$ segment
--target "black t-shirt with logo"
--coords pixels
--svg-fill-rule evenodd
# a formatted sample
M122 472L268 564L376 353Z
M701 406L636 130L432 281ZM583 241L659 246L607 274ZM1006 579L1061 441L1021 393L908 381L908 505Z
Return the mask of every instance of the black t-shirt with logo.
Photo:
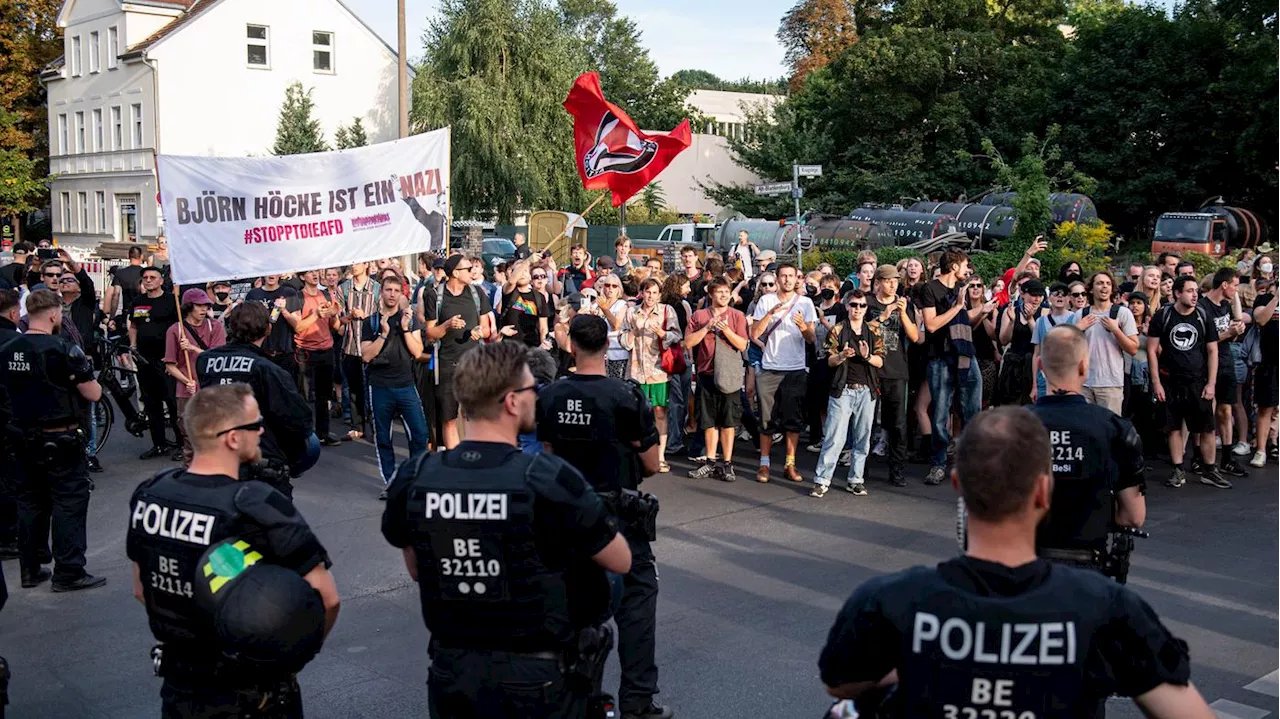
M149 297L145 294L140 294L135 297L128 311L130 326L136 329L138 352L145 358L157 361L162 360L165 353L165 336L168 328L178 321L178 310L175 299L171 294L163 292L157 297Z
M122 301L121 307L127 316L134 300L141 294L140 286L143 267L139 265L128 265L114 269L112 285L120 288Z
M907 356L907 349L911 343L907 337L900 315L895 306L883 323L878 321L889 306L883 304L873 296L867 296L868 308L865 316L867 321L879 324L881 337L884 343L885 354L883 360L883 365L879 370L879 376L884 379L907 380L909 375ZM908 312L915 312L908 301Z
M540 293L532 289L522 292L517 289L503 296L503 311L500 326L513 326L518 330L518 334L508 339L521 341L529 347L538 347L543 339L539 333L539 318L547 318L549 330L551 318L551 308L549 303L545 301Z
M1201 295L1198 301L1198 306L1205 311L1208 317L1212 319L1216 333L1220 336L1226 333L1229 329L1232 319L1231 303L1225 299L1220 303L1215 303L1206 295ZM1233 374L1234 370L1232 363L1223 359L1228 348L1220 344L1220 351L1224 354L1219 356L1218 369L1218 375Z
M1162 351L1159 357L1159 366L1161 377L1169 377L1203 383L1207 378L1207 345L1218 341L1218 336L1214 322L1203 308L1197 306L1188 314L1181 314L1174 303L1159 309L1150 322L1148 333L1150 337L1158 337Z

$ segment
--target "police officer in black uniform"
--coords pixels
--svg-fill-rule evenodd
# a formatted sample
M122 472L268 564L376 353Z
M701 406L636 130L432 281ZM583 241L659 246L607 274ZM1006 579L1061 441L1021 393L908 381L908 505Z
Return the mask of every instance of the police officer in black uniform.
M5 385L11 423L23 431L23 446L17 451L22 474L17 492L19 527L21 585L31 589L52 576L42 565L49 562L48 538L52 527L54 569L52 586L55 593L101 587L107 580L85 572L86 520L91 488L85 450L85 437L79 422L88 402L100 400L102 390L94 378L90 361L80 348L59 334L62 323L62 298L50 290L36 290L27 296L28 331L0 348L0 384Z
M1142 526L1146 514L1143 449L1139 436L1132 424L1104 407L1086 402L1081 390L1088 373L1089 347L1083 333L1073 325L1060 325L1051 329L1042 340L1037 366L1046 377L1049 392L1037 400L1032 410L1048 430L1052 449L1052 471L1054 479L1053 509L1037 534L1037 550L1041 557L1106 572L1123 582L1128 570L1128 551L1107 555L1108 534L1120 527L1137 528ZM1117 535L1115 541L1127 549L1133 540L1126 535Z
M624 573L630 568L631 554L600 499L577 471L557 457L521 453L517 434L534 430L535 384L526 360L527 348L519 343L498 343L469 350L460 361L455 378L456 393L465 421L465 441L444 453L414 455L400 467L390 487L381 529L388 542L403 550L407 570L420 586L423 617L430 632L429 714L432 718L545 717L580 719L586 714L592 677L601 674L613 639L607 630L609 587L603 570Z
M258 555L238 562L260 561L295 571L318 593L324 605L326 634L335 621L340 604L327 553L289 499L263 482L238 480L240 465L259 460L264 421L249 384L234 383L199 390L186 405L184 419L195 451L189 470L169 469L140 484L131 498L126 550L134 565L134 596L146 606L151 630L161 645L152 654L162 679L162 716L168 719L195 717L302 717L301 699L294 674L296 663L274 672L272 665L248 665L224 654L213 615L198 604L199 583L212 571L200 558L224 539L236 538ZM241 567L233 566L228 579Z
M12 418L4 385L0 383L0 560L16 559L20 556L18 549L18 512L15 497L19 482L20 473L17 450L21 443L22 431L11 423ZM17 328L20 306L20 295L15 289L0 289L0 348L23 335ZM4 578L0 569L0 581Z
M538 396L538 439L556 455L568 461L583 474L618 517L633 557L631 571L622 578L622 599L616 611L621 678L618 702L624 719L666 719L675 715L670 708L652 702L658 692L655 637L658 582L655 560L650 542L656 540L657 499L637 490L643 478L658 472L658 434L650 405L637 384L606 376L605 357L608 341L608 325L600 316L580 314L572 320L568 332L577 372L543 389Z
M243 303L233 309L224 317L228 338L227 344L199 353L196 363L196 371L201 388L238 382L248 383L262 411L265 424L262 440L262 459L244 470L250 478L264 481L288 497L292 497L291 477L296 477L315 463L319 455L319 442L313 431L313 413L290 374L268 358L260 347L271 332L270 310L258 303Z
M917 567L864 582L838 614L818 661L822 680L833 697L868 701L896 684L890 699L878 709L888 715L916 717L1097 717L1104 698L1112 694L1132 697L1148 717L1213 717L1212 713L1191 683L1187 645L1173 636L1144 601L1129 589L1094 572L1036 558L1036 527L1050 509L1053 488L1051 448L1048 432L1027 408L1006 406L983 412L968 425L959 439L952 478L970 510L968 553L933 567Z

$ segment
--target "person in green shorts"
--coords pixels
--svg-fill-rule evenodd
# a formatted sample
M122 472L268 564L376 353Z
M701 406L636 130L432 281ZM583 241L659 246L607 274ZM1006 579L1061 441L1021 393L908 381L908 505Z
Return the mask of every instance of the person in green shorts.
M661 285L656 279L650 278L643 281L638 290L639 304L629 307L623 325L622 343L630 352L630 377L640 384L654 411L654 417L659 433L659 472L669 472L670 468L665 459L667 435L667 421L666 410L668 395L667 389L668 375L662 368L661 357L664 348L682 343L682 337L676 312L669 306L660 303Z

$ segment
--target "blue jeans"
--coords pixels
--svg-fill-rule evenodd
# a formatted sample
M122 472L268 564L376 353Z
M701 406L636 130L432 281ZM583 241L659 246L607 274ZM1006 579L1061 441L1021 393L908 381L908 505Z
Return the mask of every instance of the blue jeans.
M868 453L871 428L875 414L876 400L872 397L870 387L844 387L839 396L829 398L821 451L815 474L815 484L822 486L828 486L847 437L852 437L852 463L848 477L850 483L862 482Z
M421 400L414 385L409 384L398 387L386 387L370 385L368 389L373 412L377 456L381 477L385 485L390 483L396 471L396 463L392 439L392 423L396 415L400 415L409 441L410 455L426 450L428 430Z
M945 469L947 450L951 438L947 429L957 382L955 374L945 359L930 360L927 369L927 380L933 403L931 419L932 431L932 467ZM963 385L959 387L962 421L967 423L981 411L982 387L982 376L975 360L967 372Z
M89 405L89 439L86 451L87 456L92 457L96 457L98 445L97 440L98 435L96 418L98 406L98 402L91 402ZM107 401L105 398L101 401Z
M668 403L667 407L668 417L668 451L677 452L684 449L686 440L684 431L687 417L688 399L690 395L692 378L692 367L691 362L687 364L685 372L679 375L668 375Z

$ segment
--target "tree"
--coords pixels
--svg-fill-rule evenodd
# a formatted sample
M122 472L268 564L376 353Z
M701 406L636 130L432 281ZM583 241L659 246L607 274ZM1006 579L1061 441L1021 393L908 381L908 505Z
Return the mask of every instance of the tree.
M335 131L334 142L336 149L347 149L366 146L368 142L367 135L361 118L355 117L349 126L339 125Z
M791 88L797 89L809 72L828 64L848 47L857 41L858 31L855 13L858 3L852 0L801 0L783 16L777 37L785 49L785 59L791 71Z
M19 233L21 229L21 216L47 204L48 133L47 96L39 77L42 70L62 53L63 44L56 20L63 3L59 0L0 0L0 110L9 110L8 116L0 124L0 165L0 214L15 215Z
M663 80L641 41L641 32L630 18L618 14L616 5L609 0L559 0L559 11L566 30L573 37L585 69L594 70L600 74L602 90L606 98L625 110L642 129L671 130L684 119L696 115L696 111L685 103L690 87L671 78Z
M40 208L37 202L47 193L49 179L46 161L34 158L20 149L0 146L0 217L19 217ZM19 114L0 108L0 137L9 137L18 133Z
M319 120L313 117L314 103L311 98L311 90L303 88L301 83L295 81L286 88L285 99L279 114L276 139L271 151L275 155L291 155L325 151L329 149L324 140Z
M665 194L659 183L655 181L648 184L642 191L640 195L639 202L647 211L651 215L655 215L665 208Z
M452 206L457 217L492 218L511 224L517 209L546 207L575 209L587 206L574 163L572 124L561 104L581 67L572 51L576 43L557 12L537 0L444 0L424 35L425 57L416 76L411 120L415 133L451 125L452 129Z
M787 87L787 78L779 78L775 80L755 80L748 77L737 80L723 80L712 73L704 70L687 70L678 71L672 74L669 79L691 89L701 89L778 95L785 94Z

